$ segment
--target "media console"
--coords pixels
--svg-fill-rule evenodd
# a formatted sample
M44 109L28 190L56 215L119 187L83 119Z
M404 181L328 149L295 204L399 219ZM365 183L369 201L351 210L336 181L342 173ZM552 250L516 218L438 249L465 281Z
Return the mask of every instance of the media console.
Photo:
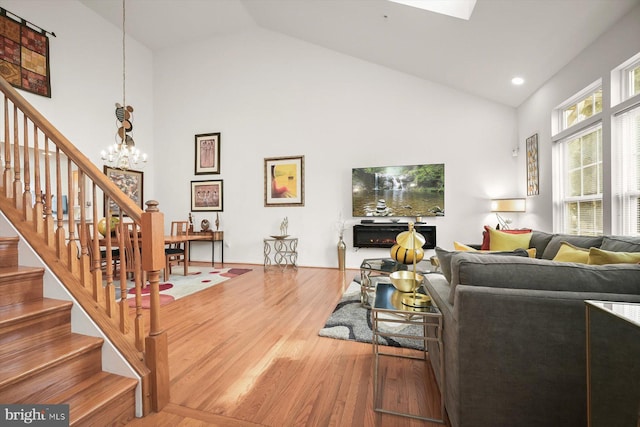
M408 223L392 222L374 222L370 223L364 223L353 225L353 246L360 248L391 248L395 243L395 239L398 234L404 231L408 231ZM434 249L436 246L436 226L428 225L421 223L415 223L414 226L417 232L423 235L426 241L422 248L425 249Z

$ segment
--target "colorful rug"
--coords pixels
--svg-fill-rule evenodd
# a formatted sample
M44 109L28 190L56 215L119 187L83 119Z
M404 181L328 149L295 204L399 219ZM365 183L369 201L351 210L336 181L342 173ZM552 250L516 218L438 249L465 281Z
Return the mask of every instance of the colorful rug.
M341 299L323 327L317 335L324 337L368 343L372 343L373 334L372 330L371 309L363 307L360 302L360 284L354 280L345 291ZM423 327L415 325L406 325L388 322L379 322L380 330L384 332L395 332L415 336L423 336ZM423 342L418 340L399 337L380 337L379 344L383 345L423 350Z
M174 269L174 274L171 274L168 281L160 283L160 304L165 305L176 300L203 290L224 282L230 279L251 271L251 269L231 268L196 267L190 266L188 276L184 276L180 268ZM142 308L150 308L150 288L148 285L142 288ZM130 307L135 307L135 289L131 288L128 292L128 298Z

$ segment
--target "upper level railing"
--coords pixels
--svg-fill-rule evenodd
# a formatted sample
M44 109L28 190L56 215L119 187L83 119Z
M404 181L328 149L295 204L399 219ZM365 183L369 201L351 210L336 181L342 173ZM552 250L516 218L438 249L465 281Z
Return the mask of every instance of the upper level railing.
M147 202L148 207L144 212L11 86L0 76L0 90L3 94L3 107L0 153L3 172L0 188L0 208L84 309L142 378L143 413L160 409L169 401L169 390L166 334L160 327L159 274L164 265L164 218L154 201ZM147 316L143 315L141 290L144 285L150 288L149 326L145 325ZM107 225L102 236L97 225L103 216L110 225L112 216L118 220L113 229ZM130 305L127 297L132 295L135 302Z

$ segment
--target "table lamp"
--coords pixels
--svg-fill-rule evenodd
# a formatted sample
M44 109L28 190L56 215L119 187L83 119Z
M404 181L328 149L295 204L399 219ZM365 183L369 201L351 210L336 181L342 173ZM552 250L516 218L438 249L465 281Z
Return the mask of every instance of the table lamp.
M512 222L510 218L505 218L500 215L500 213L520 212L525 212L526 206L526 199L522 198L514 198L512 199L495 199L491 200L491 212L495 212L498 220L498 225L495 229L508 229L510 228L509 224Z

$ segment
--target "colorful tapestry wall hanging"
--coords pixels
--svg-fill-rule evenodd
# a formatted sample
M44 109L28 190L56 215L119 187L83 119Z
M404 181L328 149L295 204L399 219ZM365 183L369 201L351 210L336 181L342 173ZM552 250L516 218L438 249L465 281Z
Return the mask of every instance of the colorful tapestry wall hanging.
M6 10L0 8L0 75L16 88L51 98L49 58L49 41L46 30L32 28L26 20L18 21L8 16Z

